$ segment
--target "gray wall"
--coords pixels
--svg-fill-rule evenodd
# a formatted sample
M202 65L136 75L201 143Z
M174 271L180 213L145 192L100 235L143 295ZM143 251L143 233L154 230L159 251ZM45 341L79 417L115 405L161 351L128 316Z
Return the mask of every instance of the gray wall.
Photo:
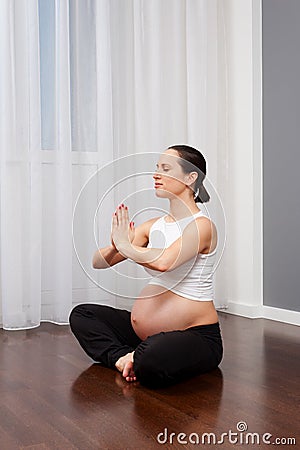
M270 306L297 311L300 311L300 145L300 0L263 0L262 5L263 73L263 206L264 273L263 277L264 285L264 304Z

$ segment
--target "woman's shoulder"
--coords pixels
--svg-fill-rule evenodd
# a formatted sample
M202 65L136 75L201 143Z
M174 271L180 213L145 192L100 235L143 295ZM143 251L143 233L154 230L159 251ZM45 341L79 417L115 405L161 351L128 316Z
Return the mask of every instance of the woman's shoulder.
M216 226L212 219L205 215L203 215L196 217L196 219L197 225L203 228L209 229L209 228L215 232L217 231Z
M207 223L207 224L209 223L214 224L214 223L210 217L206 215L202 214L204 215L197 216L195 219L198 221L202 221L202 223Z

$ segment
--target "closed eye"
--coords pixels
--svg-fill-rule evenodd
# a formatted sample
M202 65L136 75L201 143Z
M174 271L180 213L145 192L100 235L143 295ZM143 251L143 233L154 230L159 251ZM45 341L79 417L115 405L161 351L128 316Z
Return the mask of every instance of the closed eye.
M170 166L166 164L162 164L161 166L164 172L165 171L169 171L172 167L170 167ZM158 164L156 164L156 170L158 170L159 166L158 168Z
M163 168L163 171L166 172L170 170L171 169ZM156 173L158 170L159 169L156 169Z

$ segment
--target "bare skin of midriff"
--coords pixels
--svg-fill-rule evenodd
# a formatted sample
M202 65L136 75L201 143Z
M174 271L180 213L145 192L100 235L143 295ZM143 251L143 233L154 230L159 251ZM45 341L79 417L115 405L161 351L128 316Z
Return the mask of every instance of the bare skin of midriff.
M133 306L131 314L131 320L133 328L136 334L143 340L152 335L164 331L184 330L193 326L209 324L218 322L218 316L212 300L204 301L198 301L189 299L181 296L161 286L148 284L143 289L137 298Z

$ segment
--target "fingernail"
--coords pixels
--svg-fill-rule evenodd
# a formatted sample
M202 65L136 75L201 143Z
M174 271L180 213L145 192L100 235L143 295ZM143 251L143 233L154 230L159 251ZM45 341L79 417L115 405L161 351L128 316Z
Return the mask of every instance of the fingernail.
M119 206L119 209L121 209L121 206Z
M122 207L124 207L124 204L121 204Z
M126 205L125 207L126 211L128 209Z

